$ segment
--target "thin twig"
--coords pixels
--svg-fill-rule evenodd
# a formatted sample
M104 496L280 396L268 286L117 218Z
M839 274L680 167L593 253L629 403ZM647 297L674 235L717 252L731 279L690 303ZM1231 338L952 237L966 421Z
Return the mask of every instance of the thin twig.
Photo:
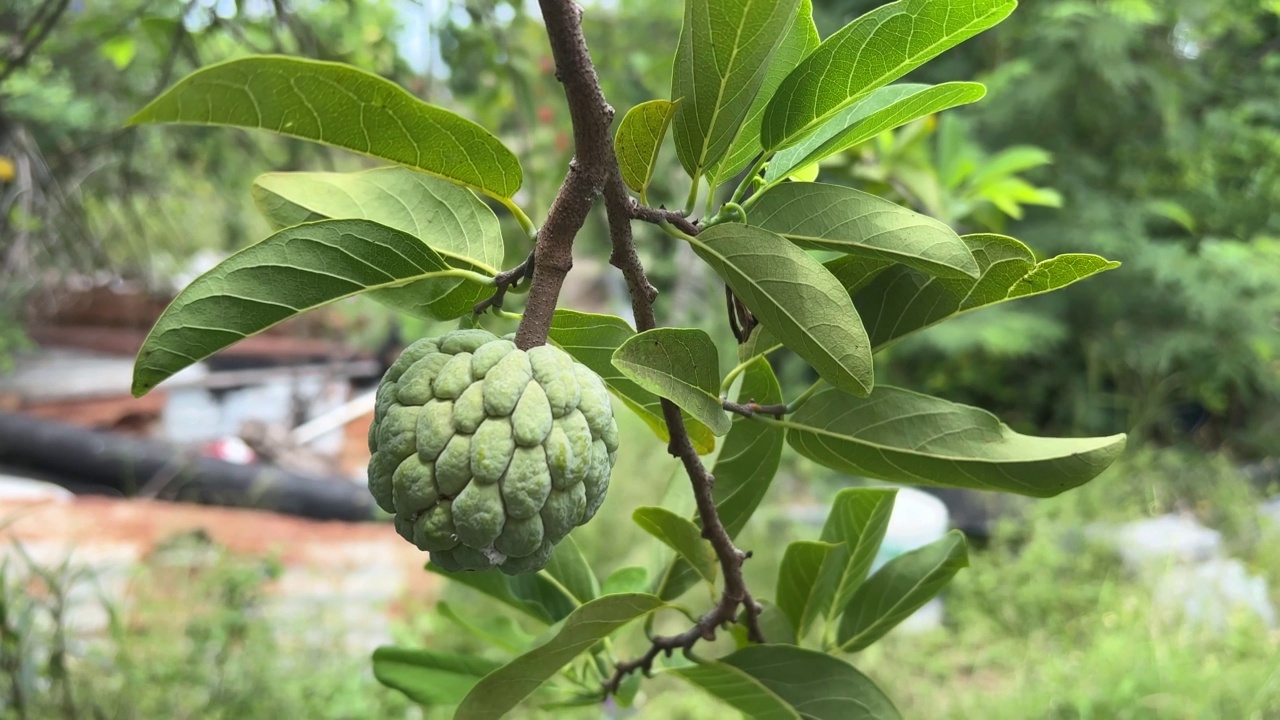
M641 204L633 198L629 198L629 213L631 218L654 224L669 223L685 233L694 236L699 234L700 228L696 223L688 219L686 215L680 211L661 208L654 208Z
M788 411L788 406L784 404L761 405L754 400L741 404L730 401L726 398L721 398L722 408L727 411L750 418L758 414L770 415L780 420Z
M501 309L508 289L517 288L521 281L532 276L534 271L536 251L531 251L524 261L512 269L499 273L492 279L496 289L494 294L476 304L473 309L473 313L478 315L492 308Z

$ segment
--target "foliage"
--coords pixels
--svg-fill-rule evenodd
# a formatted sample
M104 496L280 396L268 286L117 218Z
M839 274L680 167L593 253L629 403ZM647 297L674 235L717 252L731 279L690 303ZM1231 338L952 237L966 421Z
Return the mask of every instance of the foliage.
M808 459L830 468L892 482L989 489L1039 497L1053 496L1092 480L1117 458L1125 437L1048 438L1016 433L988 412L877 383L874 353L917 330L980 307L1050 292L1118 266L1098 255L1072 253L1041 260L1019 241L999 235L968 235L882 198L812 181L810 165L865 134L891 130L931 112L978 99L980 87L947 85L937 92L890 85L944 51L998 24L1014 10L1015 0L904 0L880 6L818 42L807 2L776 2L763 11L741 0L689 0L676 47L669 105L655 104L659 118L620 123L616 133L581 34L578 9L566 0L544 0L542 10L577 144L574 161L538 229L524 210L522 161L494 133L446 108L419 102L394 84L340 64L268 55L238 59L194 71L139 111L131 122L216 125L265 130L333 145L401 165L395 203L364 205L351 197L385 197L390 169L318 181L347 189L327 196L295 192L315 176L279 175L258 183L264 210L281 230L195 279L162 315L135 365L135 393L144 393L181 368L278 321L346 296L364 293L429 294L420 283L461 280L494 290L478 303L397 303L397 307L469 327L495 321L512 287L528 291L514 346L533 355L548 339L595 371L626 405L638 410L682 462L693 491L697 517L660 507L639 507L632 518L674 554L651 584L636 586L641 577L600 577L571 538L557 546L545 569L508 575L460 572L442 557L428 568L537 622L537 640L497 638L499 667L432 650L382 649L373 657L376 675L424 705L457 706L456 718L498 718L527 700L551 707L633 702L641 672L665 671L754 716L898 718L891 700L846 657L869 647L939 592L969 561L966 539L955 532L869 572L894 500L877 489L848 489L837 497L821 536L787 545L772 602L756 602L743 577L744 552L733 545L770 486L785 441ZM644 220L688 247L722 283L741 362L722 375L717 341L706 329L657 327L654 298L629 227ZM592 319L555 310L576 237L598 197L607 205L611 258L627 281L637 333L621 318ZM650 636L647 650L631 661L614 651L629 624L688 609L673 603L698 584L718 599L682 633ZM498 272L472 249L491 247L492 228L475 192L505 208L537 250L511 271ZM636 203L626 184L658 197L672 192L653 166L668 128L689 185L684 213ZM452 429L438 430L424 413L422 422L380 430L377 439L430 461ZM956 175L1007 179L1029 163L1016 152L993 158L955 155ZM819 378L806 390L780 386L767 356L782 347L801 358ZM464 198L441 204L468 210L409 227L404 220L449 191ZM732 622L737 648L714 659L692 651ZM473 455L449 466L456 478L508 476ZM783 151L799 147L803 166L769 173ZM375 454L370 481L385 498L387 472ZM685 427L685 414L710 432L700 449ZM412 357L409 372L435 373L432 357ZM457 355L451 377L469 378L471 356ZM735 182L730 170L744 146L750 169ZM440 474L415 489L446 495ZM460 494L453 518L460 532L468 518ZM698 455L721 443L710 469Z
M1028 306L1034 314L1003 312L940 331L897 353L895 376L1012 414L1030 426L1088 432L1123 425L1164 443L1189 437L1207 447L1226 446L1245 455L1266 455L1280 400L1277 367L1277 217L1273 212L1280 186L1269 162L1280 145L1275 101L1280 65L1271 47L1280 25L1275 5L1245 1L1204 3L1188 0L1059 0L1027 4L1000 31L922 71L920 81L979 75L989 84L989 100L966 113L965 122L980 143L1042 148L1055 162L1032 172L1060 193L1065 212L1031 210L1008 227L1040 250L1082 249L1126 262L1126 276L1100 279L1093 292L1074 294L1070 304L1048 300ZM873 150L873 165L898 184L908 184L916 168L891 169L897 146ZM862 0L833 1L827 7L855 14L877 3ZM941 156L929 165L938 173L947 165Z
M324 619L312 617L283 621L265 613L266 586L279 571L272 559L236 557L197 533L170 538L139 566L121 573L131 589L128 605L101 597L93 569L80 566L74 557L54 565L34 558L21 543L10 547L0 580L0 664L6 681L0 685L0 717L22 719L105 717L128 718L179 717L266 719L276 717L358 718L373 712L389 717L406 712L408 703L386 692L375 698L372 682L357 664L334 652L331 638L308 635L303 626L324 627ZM87 635L83 620L102 615L108 623L101 635Z

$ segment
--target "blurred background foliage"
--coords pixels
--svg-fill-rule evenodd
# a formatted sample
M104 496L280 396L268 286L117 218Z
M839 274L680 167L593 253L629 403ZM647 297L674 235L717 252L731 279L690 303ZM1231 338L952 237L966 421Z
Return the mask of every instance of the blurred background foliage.
M983 102L902 128L824 162L819 177L855 184L940 218L964 232L1002 232L1024 240L1042 256L1093 251L1125 265L1070 290L968 315L918 335L884 353L877 379L981 406L1023 431L1045 434L1135 433L1134 453L1083 491L1035 505L1001 527L949 596L949 634L890 641L857 660L917 717L1264 718L1280 713L1279 639L1246 624L1221 637L1193 634L1153 617L1151 593L1117 570L1114 556L1064 543L1063 534L1088 523L1187 511L1223 532L1229 546L1280 591L1280 537L1257 519L1266 473L1242 474L1238 466L1264 467L1280 436L1280 2L1265 0L1031 0L999 27L955 49L908 79L921 82L977 79L990 89ZM53 303L65 283L136 283L165 294L216 258L268 234L248 196L249 183L261 171L362 168L363 160L281 137L194 127L143 132L122 128L129 115L169 83L198 67L247 53L276 52L348 62L398 81L425 100L456 109L497 132L521 156L527 179L517 200L538 221L562 179L572 149L567 113L534 4L513 0L9 0L0 7L0 359L22 342L23 308ZM645 0L589 1L585 28L607 96L619 112L667 93L682 3ZM668 237L638 225L639 246L661 295L658 310L670 325L701 325L727 339L721 286ZM613 520L584 528L601 573L637 559L635 545L601 536L637 504L665 502L662 448L644 446L614 481ZM593 290L600 309L626 314L622 280L606 268L607 228L595 216L579 239L575 277ZM273 678L282 711L345 718L341 703L315 707L285 669L265 670L256 653L277 653L246 641L237 678ZM841 480L792 457L766 508L828 497ZM393 317L370 301L343 305L355 320L346 339L378 347L393 326L407 339L428 329L422 321ZM661 153L650 202L679 208L688 188L671 146ZM813 0L824 37L882 0ZM770 587L777 527L764 515L745 546L757 548L756 581ZM152 680L139 659L108 693L140 692ZM651 717L707 717L672 692ZM439 617L423 613L407 634L444 642ZM501 211L508 230L508 265L520 261L528 245ZM805 370L783 355L779 374L798 388ZM157 639L134 639L136 654L165 653Z

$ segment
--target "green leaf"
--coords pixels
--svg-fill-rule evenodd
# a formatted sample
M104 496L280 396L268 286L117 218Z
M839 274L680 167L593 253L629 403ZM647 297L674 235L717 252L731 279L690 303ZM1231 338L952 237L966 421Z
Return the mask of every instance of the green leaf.
M711 470L714 477L713 496L719 516L730 537L734 538L743 529L766 495L777 472L784 444L784 433L780 428L737 415ZM736 399L741 402L753 399L763 405L780 404L783 400L780 384L766 358L759 358L745 369ZM675 599L697 583L697 574L688 563L677 557L668 567L655 593L665 599Z
M844 545L811 541L796 541L787 546L779 571L776 589L777 604L789 620L797 638L803 639L816 620L825 616L840 580L846 550Z
M482 593L519 611L545 624L552 624L556 619L547 608L537 602L527 599L528 593L522 588L520 595L512 589L511 578L496 570L480 572L448 572L432 561L425 566L427 570Z
M648 571L644 566L630 566L616 569L604 580L601 595L638 592L643 592L649 584Z
M813 132L794 145L777 153L769 162L765 175L766 182L771 184L788 177L796 170L861 144L885 132L947 109L979 101L986 93L985 87L979 83L951 82L933 86L918 84L900 84L880 88L841 110Z
M734 293L769 331L810 364L822 377L834 386L862 395L869 393L873 383L873 368L869 342L860 319L843 287L819 262L780 236L760 228L736 223L724 223L709 228L693 239L695 250L732 289Z
M887 530L897 493L895 488L846 488L837 494L820 537L826 543L842 543L846 551L841 556L843 561L835 591L825 611L832 620L845 608L856 589L862 584L874 562Z
M611 362L615 350L636 333L623 319L611 315L595 314L563 309L556 309L549 335L550 341L567 352L602 378L611 392L642 419L663 442L668 442L669 436L658 396L637 384L619 371ZM701 455L714 451L716 437L706 425L683 413L685 424L695 448Z
M279 56L257 56L232 60L203 68L188 75L133 116L128 124L177 123L259 128L285 135L321 142L411 167L509 202L522 184L522 171L516 156L483 127L452 112L420 101L391 81L347 65Z
M730 428L731 422L719 398L718 352L714 342L705 331L698 329L672 328L657 328L627 338L613 354L612 361L616 368L641 387L671 401L707 426L717 435L724 435Z
M533 637L524 631L510 616L502 614L489 615L477 621L473 621L462 617L447 601L439 600L434 607L436 612L476 638L514 654L519 652L532 643Z
M193 281L165 310L143 343L134 367L133 395L141 396L174 373L241 340L307 310L354 295L462 272L449 267L435 251L412 235L365 220L329 220L289 228L236 253Z
M516 575L505 578L513 596L544 609L554 622L564 619L581 604L566 591L563 586L546 574L540 573Z
M376 679L385 686L398 690L415 702L427 706L446 706L459 704L481 678L497 669L502 664L476 656L435 651L384 646L376 649L373 654L373 669Z
M820 391L780 424L788 428L787 440L795 450L812 460L842 472L912 484L1002 491L1037 497L1050 497L1094 479L1116 459L1125 445L1125 435L1091 438L1041 438L1018 434L984 410L882 385L864 399L833 389Z
M946 50L1002 21L1017 5L1016 0L900 0L869 11L828 38L784 79L766 110L762 131L764 148L780 150L799 141L852 103L909 72Z
M671 99L680 101L672 124L678 158L690 176L696 178L725 154L746 117L769 69L770 60L784 36L776 30L785 27L795 15L800 0L779 0L763 4L748 0L686 0L684 20L674 64Z
M963 238L978 264L980 275L978 279L947 279L930 276L900 265L889 267L828 263L827 267L852 293L853 303L865 321L873 348L878 351L895 343L908 335L959 314L1021 297L1045 293L1065 287L1092 275L1119 267L1118 263L1094 255L1069 254L1036 263L1031 250L1017 240L999 235L970 235Z
M624 116L615 135L615 151L624 181L631 190L642 195L646 192L651 180L659 150L665 137L678 103L665 100L652 100L635 106Z
M790 645L752 645L720 659L674 670L680 676L755 720L900 720L900 715L891 702L872 681L846 662L836 657Z
M462 702L454 716L456 720L488 720L501 717L516 706L576 657L619 628L662 607L664 602L653 595L635 593L608 595L584 604L567 617L559 631L546 642L486 676L476 684Z
M744 170L763 149L760 140L760 132L765 110L769 101L782 81L799 62L820 44L820 38L813 20L812 0L802 0L794 17L783 32L781 41L770 60L764 80L752 103L738 132L725 155L707 169L706 174L713 187L723 183Z
M954 529L939 540L890 560L856 590L844 611L837 636L840 649L845 652L857 652L872 644L938 594L960 569L968 566L967 546L963 533Z
M826 250L895 262L941 277L978 278L979 268L966 242L946 224L871 194L836 185L802 182L788 182L773 187L758 196L751 209L752 223L780 235L805 248Z
M598 581L589 564L571 536L568 536L557 545L544 571L549 575L565 590L569 593L576 606L582 604L595 598L599 593Z
M640 507L633 512L633 519L640 527L675 551L708 583L715 584L717 568L717 560L714 550L708 541L702 537L701 528L692 521L661 507Z
M428 244L452 266L493 276L502 265L505 249L499 222L489 207L466 188L406 168L390 167L352 173L302 172L264 174L255 180L252 194L261 212L277 230L303 222L321 219L366 219L408 233ZM493 292L493 287L463 278L440 278L370 293L370 297L402 311L421 317L448 320L470 313L475 303Z

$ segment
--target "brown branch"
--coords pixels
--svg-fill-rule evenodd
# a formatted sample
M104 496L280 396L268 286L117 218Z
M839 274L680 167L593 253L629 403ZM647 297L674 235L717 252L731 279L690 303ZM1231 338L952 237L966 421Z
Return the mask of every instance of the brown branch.
M627 282L637 329L643 331L657 327L653 305L658 293L648 279L634 245L631 226L632 219L672 225L695 236L699 228L680 213L641 206L627 193L614 151L610 129L614 113L604 97L582 33L580 8L570 0L539 0L557 70L556 75L564 87L573 126L575 154L567 175L537 235L535 250L537 260L524 313L515 342L522 350L545 343L563 281L572 265L572 244L598 196L604 195L612 242L610 263L621 270ZM734 621L739 607L751 641L765 642L757 619L761 610L748 591L741 566L749 556L734 545L715 508L714 479L694 449L679 409L665 398L661 404L670 439L667 450L682 462L690 478L704 536L715 550L724 579L721 599L694 626L680 635L653 638L649 651L640 659L618 663L612 678L604 683L605 692L615 692L621 679L638 669L648 670L658 654L680 648L687 652L700 639L714 639L717 629Z
M721 398L722 408L727 411L750 418L758 414L769 415L781 419L788 411L787 404L761 405L753 399L744 404L740 404Z
M525 311L516 336L516 346L526 349L545 343L563 282L572 265L573 241L609 177L610 169L617 166L609 130L615 113L603 95L581 28L581 8L569 0L539 0L556 68L556 76L564 87L573 127L575 153L566 178L548 212L546 220L538 232L535 249L538 258Z
M641 204L633 198L629 198L630 202L629 213L631 218L655 224L668 223L687 234L696 236L700 231L700 227L694 222L688 219L683 212L658 208L649 207Z
M493 295L477 303L473 308L473 314L480 314L491 308L501 309L506 293L509 289L518 287L521 281L532 276L536 265L535 252L531 252L527 258L514 268L497 274L494 278L495 291Z
M736 547L719 517L714 498L714 478L704 465L692 444L680 410L668 400L662 399L661 404L670 439L667 450L682 462L690 479L703 528L702 533L714 548L725 581L719 602L690 629L678 635L652 638L649 650L638 659L618 663L612 676L602 684L607 693L614 693L623 679L636 670L649 671L658 654L679 648L688 652L699 639L713 640L717 629L734 620L737 609L741 606L749 638L755 642L765 642L758 621L760 607L751 596L742 573L742 564L750 556ZM628 194L615 161L609 182L604 191L612 241L611 263L622 271L630 290L632 308L638 332L657 327L653 304L657 293L648 280L635 249L630 222L639 207Z

